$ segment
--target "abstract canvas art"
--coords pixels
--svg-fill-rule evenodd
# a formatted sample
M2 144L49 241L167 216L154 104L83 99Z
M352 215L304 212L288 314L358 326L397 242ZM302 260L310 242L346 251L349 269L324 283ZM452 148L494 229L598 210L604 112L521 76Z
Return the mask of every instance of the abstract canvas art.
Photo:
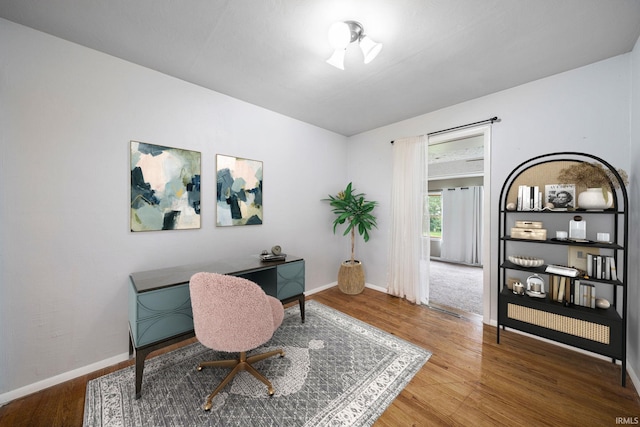
M223 155L217 155L216 159L217 181L217 226L229 226L262 224L263 218L262 192L263 186L262 162L253 160Z
M200 152L131 141L130 165L131 169L131 196L130 223L131 231L144 231L190 229L200 228L200 200L201 156Z

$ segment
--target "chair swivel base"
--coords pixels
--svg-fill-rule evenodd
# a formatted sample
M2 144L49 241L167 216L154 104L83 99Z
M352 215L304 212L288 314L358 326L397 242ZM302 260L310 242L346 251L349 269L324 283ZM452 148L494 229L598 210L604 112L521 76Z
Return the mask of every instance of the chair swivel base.
M242 371L246 371L250 373L268 387L268 395L272 397L275 392L270 381L254 368L251 364L273 356L278 354L283 358L285 354L283 349L276 350L247 357L245 352L241 352L238 359L203 362L198 365L197 370L200 371L205 367L229 367L234 368L208 397L203 409L208 412L212 406L212 400L230 381L238 373Z

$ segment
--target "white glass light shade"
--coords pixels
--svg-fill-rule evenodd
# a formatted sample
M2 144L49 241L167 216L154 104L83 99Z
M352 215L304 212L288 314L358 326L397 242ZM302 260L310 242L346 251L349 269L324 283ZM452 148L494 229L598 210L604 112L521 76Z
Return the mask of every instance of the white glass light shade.
M330 64L339 69L344 70L344 60L346 52L346 49L336 49L332 55L326 62Z
M366 64L370 62L378 55L382 48L382 44L374 41L370 38L368 36L364 36L360 41L360 47L363 53L364 57L364 63Z
M345 49L351 42L351 31L348 24L344 22L336 22L330 26L328 33L328 37L330 45L335 49Z

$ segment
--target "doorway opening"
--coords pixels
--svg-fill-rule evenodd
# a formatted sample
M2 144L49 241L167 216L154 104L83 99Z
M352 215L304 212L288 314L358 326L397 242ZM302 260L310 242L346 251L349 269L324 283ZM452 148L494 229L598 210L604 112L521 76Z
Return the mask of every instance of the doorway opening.
M429 303L437 307L483 316L485 320L490 318L490 248L489 244L490 228L489 207L490 195L489 168L490 126L479 126L428 137L428 181L429 197L425 202L429 208L429 224L424 227L430 234L430 257Z

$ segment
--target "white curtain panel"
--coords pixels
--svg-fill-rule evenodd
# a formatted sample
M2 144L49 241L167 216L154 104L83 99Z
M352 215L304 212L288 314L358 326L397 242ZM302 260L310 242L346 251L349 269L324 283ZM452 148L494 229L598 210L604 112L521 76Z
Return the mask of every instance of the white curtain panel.
M442 195L442 229L441 258L451 261L477 265L482 265L483 216L483 186L473 186L448 189L444 189Z
M394 141L392 161L393 165L392 181L391 220L391 243L389 249L389 270L387 288L389 294L400 297L417 304L428 303L428 281L429 237L424 238L422 228L424 199L427 193L427 169L426 156L427 136L422 136L401 139Z

